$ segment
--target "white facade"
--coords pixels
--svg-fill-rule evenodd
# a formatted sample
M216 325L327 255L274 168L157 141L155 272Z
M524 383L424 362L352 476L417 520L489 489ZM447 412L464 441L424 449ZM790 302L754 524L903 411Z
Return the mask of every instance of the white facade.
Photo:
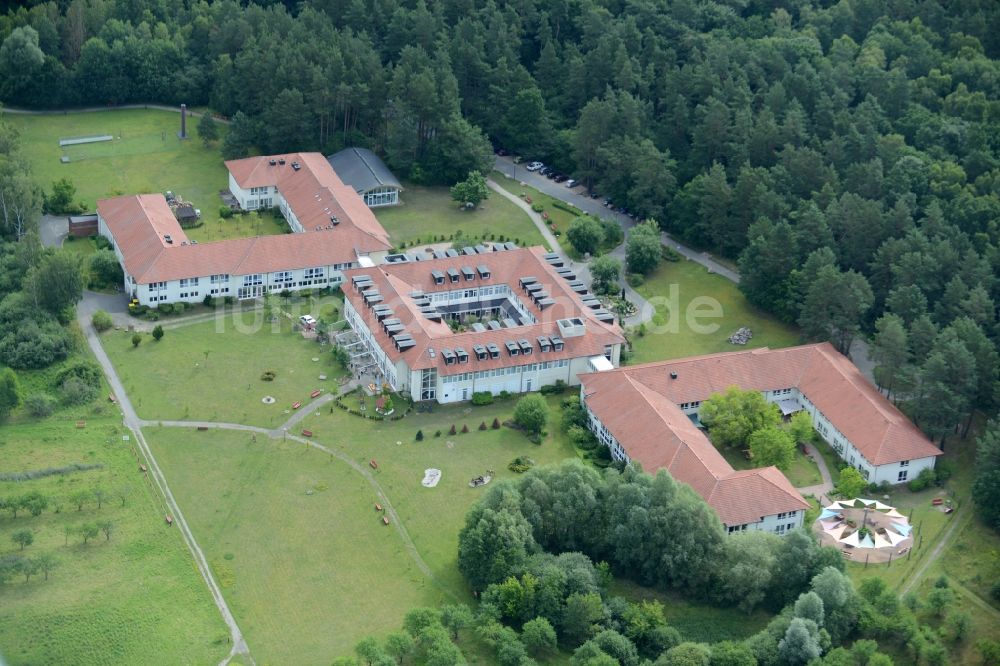
M410 369L403 359L393 362L379 345L376 337L356 311L349 298L344 301L344 315L353 330L371 353L384 382L390 384L394 390L410 395L414 400L435 400L440 403L451 403L471 400L474 392L489 392L496 395L504 391L511 393L522 393L534 391L560 380L571 386L579 385L579 374L594 371L587 356L568 359L547 359L544 352L536 350L532 355L508 358L509 364L504 367L479 370L475 369L475 361L470 355L465 363L457 362L445 372L442 368ZM610 362L617 366L620 356L620 345L614 345L608 351Z
M305 230L281 193L276 186L265 186L243 189L237 183L231 172L229 178L229 190L237 200L241 208L248 211L278 208L293 232L300 233Z
M863 456L859 450L809 399L796 388L789 387L775 390L761 392L767 401L773 403L791 399L796 400L810 416L815 430L849 466L856 468L869 483L878 483L887 482L891 484L905 483L914 478L924 469L934 469L936 457L929 457L913 460L895 462L876 466ZM679 405L686 415L699 415L701 402L692 402Z
M805 514L804 510L793 511L763 516L760 521L738 525L725 525L729 533L748 530L767 531L780 535L784 535L789 531L803 525ZM624 448L591 410L585 400L585 396L581 395L581 403L586 411L590 428L600 443L609 448L612 458L617 461L622 461L627 463L631 461ZM656 470L645 470L652 473Z

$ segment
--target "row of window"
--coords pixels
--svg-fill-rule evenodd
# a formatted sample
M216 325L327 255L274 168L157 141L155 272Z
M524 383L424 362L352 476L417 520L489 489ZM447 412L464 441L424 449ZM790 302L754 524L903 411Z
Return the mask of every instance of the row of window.
M446 384L467 381L474 379L483 379L518 374L524 372L533 372L555 368L567 367L570 360L557 360L552 361L487 370L443 376L441 381Z
M792 388L783 388L785 389L780 389L772 391L772 395L776 396L781 395L786 395L791 393L792 392Z
M250 187L250 194L253 196L257 196L266 194L270 193L271 187L269 186L265 186L261 187Z
M774 532L779 535L783 535L786 531L789 531L795 528L795 523L789 523L785 524L780 524L775 528Z
M192 278L184 278L179 281L179 287L184 288L199 285L199 277L194 277Z
M699 408L702 401L694 401L692 402L681 403L680 407L682 410L695 409Z

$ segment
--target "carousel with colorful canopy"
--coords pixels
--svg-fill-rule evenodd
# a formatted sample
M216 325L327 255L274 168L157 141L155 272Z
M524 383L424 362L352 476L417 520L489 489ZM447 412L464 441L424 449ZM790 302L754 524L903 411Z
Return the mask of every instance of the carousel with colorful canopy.
M893 507L874 499L857 498L849 500L835 501L823 509L813 528L820 534L822 545L839 547L846 557L857 558L861 555L866 561L875 562L890 561L895 557L904 556L913 544L913 529L907 518Z

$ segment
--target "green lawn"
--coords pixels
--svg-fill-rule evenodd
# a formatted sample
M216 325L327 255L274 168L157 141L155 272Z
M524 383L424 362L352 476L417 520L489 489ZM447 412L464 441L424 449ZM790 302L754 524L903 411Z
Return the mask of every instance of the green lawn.
M544 245L542 237L528 216L513 203L494 193L474 211L461 210L451 198L447 187L426 187L409 184L401 194L402 205L374 209L375 215L389 234L392 242L397 247L428 244L436 239L451 240L461 246L467 241L490 240L491 235L498 239L502 236L523 246Z
M35 541L22 552L26 557L52 553L60 562L47 581L39 574L26 583L21 575L0 586L0 645L7 664L71 663L76 664L135 664L218 663L228 652L227 631L179 533L164 524L162 503L138 468L132 444L123 442L119 417L89 417L84 429L77 429L73 418L54 417L46 421L5 426L0 441L0 467L4 472L36 470L79 463L102 464L104 468L20 482L0 482L0 497L18 497L36 490L50 498L50 506L37 518L22 510L15 520L7 510L0 514L0 555L21 554L10 539L15 530L30 529ZM80 512L68 499L72 492L100 487L112 494L123 486L129 488L124 508L116 496L104 502L101 510L90 500ZM64 528L108 520L115 524L109 541L103 533L85 545L77 534L71 535L67 546Z
M685 640L697 642L716 642L726 640L742 640L764 629L773 616L763 609L758 609L748 614L734 607L722 608L706 604L699 604L673 592L664 592L644 587L623 579L615 579L609 589L609 594L621 596L633 601L650 600L660 601L664 607L664 613L668 624L676 628L683 636Z
M227 173L217 147L205 148L192 130L192 139L180 141L176 135L179 125L179 114L165 111L143 110L110 110L97 112L36 116L6 115L4 120L20 131L24 152L32 163L35 181L48 191L54 181L63 177L69 178L77 187L77 200L83 200L91 210L99 198L127 194L172 191L202 210L207 220L215 220L221 203L217 192L227 187ZM63 151L58 144L59 138L109 134L117 138L111 142L68 147L65 152L72 159L68 165L60 162Z
M255 444L246 433L149 427L145 433L198 540L216 571L258 663L328 663L336 656L349 654L360 637L397 630L409 608L455 600L472 601L456 566L457 538L467 510L483 491L468 488L468 480L492 467L501 478L513 476L505 467L517 455L529 455L541 465L574 455L563 437L550 436L539 447L510 429L478 431L479 422L509 418L514 402L491 406L438 408L432 414L413 414L395 422L372 422L336 409L311 416L302 426L315 431L314 441L345 453L364 466L373 458L380 466L375 476L434 575L433 581L421 573L393 529L383 526L373 505L380 500L368 482L343 462L302 444L258 437ZM430 490L420 484L425 468L442 469L440 485ZM469 425L469 434L434 437L435 430L447 431L452 423ZM422 443L414 440L418 428L427 436Z
M291 330L299 315L310 312L316 317L321 309L337 299L329 297L310 305L305 300L292 300L287 309L293 318L280 317L275 324L263 322L263 311L221 314L211 320L168 330L159 343L147 335L137 348L131 345L132 334L125 331L110 331L102 335L103 346L114 364L139 416L146 419L227 421L263 426L275 427L290 417L287 411L295 401L307 403L313 390L336 390L336 378L345 374L334 362L329 346L321 346ZM276 372L273 381L262 381L261 376L267 369ZM265 396L275 397L275 404L266 405L261 402ZM329 376L326 381L318 380L320 373Z
M243 215L235 215L228 219L222 219L218 216L216 207L203 216L204 222L201 226L186 229L185 233L190 239L205 242L252 236L261 236L282 234L289 231L288 224L276 210L270 210L259 213L251 213Z
M822 484L822 478L817 465L796 447L793 463L783 472L794 487L799 488ZM748 460L741 450L733 447L717 447L722 455L736 471L756 468L752 460Z
M656 313L641 337L637 332L631 336L634 352L631 362L638 363L759 347L781 348L801 342L798 332L767 314L752 307L733 283L692 261L664 262L637 290L656 307ZM748 326L754 334L750 343L742 347L729 344L727 338L741 326ZM718 312L722 317L707 316Z

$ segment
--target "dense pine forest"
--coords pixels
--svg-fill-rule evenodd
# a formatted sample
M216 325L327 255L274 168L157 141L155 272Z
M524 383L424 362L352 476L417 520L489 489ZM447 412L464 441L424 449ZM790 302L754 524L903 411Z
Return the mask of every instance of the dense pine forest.
M997 311L1000 265L1000 5L990 0L743 0L713 1L583 0L337 0L252 4L174 0L74 0L10 6L0 20L0 97L7 106L50 108L153 102L205 106L234 120L222 149L228 158L261 151L336 150L347 145L367 145L385 156L396 171L415 182L452 183L474 168L488 168L495 147L548 162L686 241L737 261L749 301L801 326L808 338L833 340L845 352L859 334L870 335L880 381L934 438L968 430L975 409L993 415L998 403Z

